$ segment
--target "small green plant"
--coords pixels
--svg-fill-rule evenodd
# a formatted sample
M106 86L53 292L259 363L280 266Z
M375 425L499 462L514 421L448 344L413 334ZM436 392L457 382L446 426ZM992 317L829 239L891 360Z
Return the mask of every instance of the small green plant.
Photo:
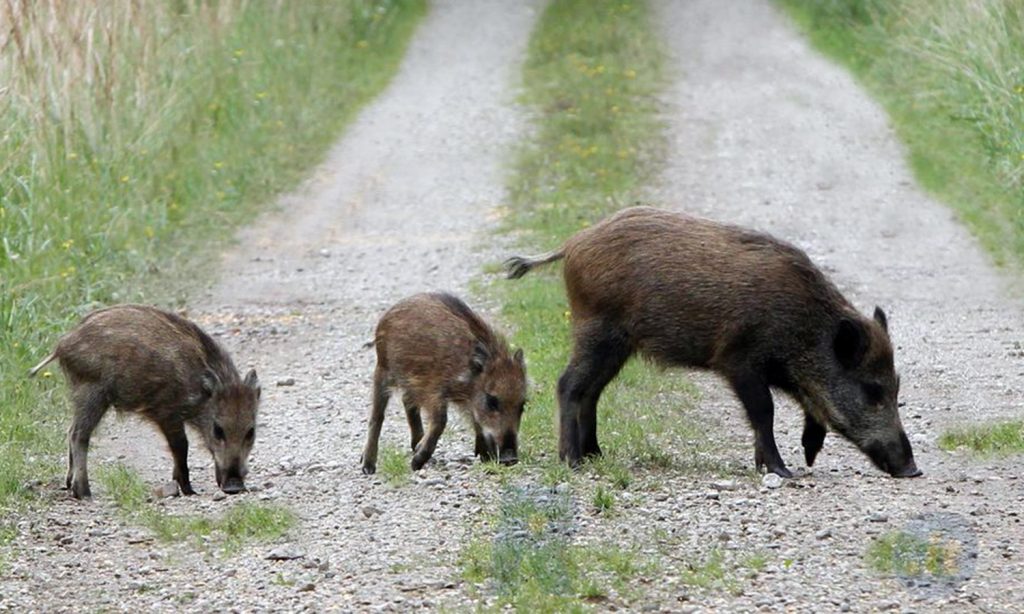
M502 489L498 512L480 527L495 536L473 540L463 551L461 561L464 576L468 581L493 588L499 597L499 607L509 605L520 611L557 612L582 610L585 602L603 599L608 593L606 586L613 585L621 594L630 593L629 587L638 575L648 570L637 562L635 553L610 545L580 547L572 543L567 530L573 519L568 493L558 494L548 488L536 489L508 486Z
M160 541L174 542L209 538L222 546L225 552L232 552L248 541L270 541L284 535L296 522L295 514L283 507L244 501L236 504L218 517L211 518L203 516L171 514L149 503L149 489L137 473L122 464L102 468L98 477L120 512L133 521L149 529Z
M768 561L768 557L763 553L759 552L747 556L740 562L740 566L746 568L755 573L761 573L766 568Z
M717 549L712 551L702 560L689 563L681 578L685 584L702 588L722 587L727 581L729 572L723 554Z
M941 435L938 442L941 449L949 451L961 448L967 449L981 456L1003 456L1024 453L1024 421L1015 420L990 424L968 426L949 431Z
M603 485L598 485L594 491L593 500L593 505L596 511L600 513L606 513L611 511L614 506L615 501L615 497L614 493L605 489Z
M909 578L930 576L936 578L950 577L959 573L959 560L962 550L961 543L944 538L941 534L935 533L926 539L903 531L896 531L875 539L868 548L865 556L869 566L880 573Z
M385 445L380 447L378 461L378 471L388 484L397 487L403 486L409 483L411 479L412 472L410 464L410 457L404 451L393 445Z

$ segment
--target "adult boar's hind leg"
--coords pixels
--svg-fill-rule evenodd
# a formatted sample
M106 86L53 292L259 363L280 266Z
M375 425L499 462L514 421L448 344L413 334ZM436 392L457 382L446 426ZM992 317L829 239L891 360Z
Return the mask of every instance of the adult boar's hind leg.
M92 433L101 420L109 405L105 391L100 384L82 384L73 392L74 414L72 425L69 431L70 467L70 488L74 497L80 499L91 499L91 491L88 477L87 460L89 444Z
M596 410L599 398L605 387L619 372L632 353L625 334L615 327L601 320L592 320L578 325L574 331L575 343L573 355L558 384L558 394L560 410L560 430L559 457L573 466L577 466L583 457L599 456L602 452L598 443Z
M730 383L744 407L755 434L755 465L759 471L763 466L769 471L785 478L793 477L792 473L787 469L777 449L773 431L774 405L769 387L757 373L748 371L733 374L729 378Z

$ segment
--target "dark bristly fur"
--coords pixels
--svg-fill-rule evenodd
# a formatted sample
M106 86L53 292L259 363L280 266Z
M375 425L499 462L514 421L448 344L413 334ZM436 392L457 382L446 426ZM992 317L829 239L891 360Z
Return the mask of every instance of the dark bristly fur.
M521 349L511 354L506 342L460 299L444 292L413 295L394 305L381 319L377 327L374 343L377 359L367 441L362 458L362 471L368 474L375 473L379 437L385 409L393 387L405 391L402 398L411 434L412 468L417 471L428 461L447 422L447 407L450 402L462 409L472 422L476 436L475 453L483 459L513 464L517 458L517 435L525 399L525 366Z
M136 413L157 425L166 438L174 458L173 477L184 495L193 495L187 464L188 441L185 431L186 423L198 429L214 459L217 485L229 494L243 491L248 458L255 436L255 421L260 389L254 369L242 379L225 350L195 324L173 313L142 305L120 305L92 312L60 340L54 352L30 372L32 376L53 359L58 360L70 386L74 407L73 421L69 431L69 463L66 485L78 499L91 496L87 468L87 453L91 434L109 408Z
M898 384L885 314L877 307L873 319L860 315L800 249L761 233L647 207L627 208L568 239L562 249L536 258L513 257L506 261L509 278L519 278L537 266L564 258L564 277L573 320L574 353L557 386L560 411L560 456L574 466L585 456L600 454L596 430L596 407L600 394L633 353L640 353L661 364L712 369L726 379L743 405L755 433L755 464L784 477L791 476L774 443L772 387L792 395L806 411L803 442L807 464L812 465L830 427L855 443L880 468L895 476L919 475L897 411Z

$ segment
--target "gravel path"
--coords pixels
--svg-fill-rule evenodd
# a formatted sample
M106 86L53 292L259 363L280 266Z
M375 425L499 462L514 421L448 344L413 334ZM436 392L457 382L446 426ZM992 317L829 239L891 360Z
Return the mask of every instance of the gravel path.
M62 492L42 515L24 520L0 594L0 610L290 610L403 610L459 601L455 560L470 516L480 507L480 478L471 470L472 440L458 421L450 422L432 466L401 492L358 471L375 353L363 347L383 309L404 295L431 288L463 292L484 263L502 254L480 251L503 194L503 158L522 128L510 88L516 81L539 2L508 3L503 0L435 1L415 36L398 75L386 91L363 112L305 188L281 201L279 211L265 216L241 234L239 245L224 256L222 280L194 304L191 315L228 345L240 367L256 366L263 384L262 412L249 482L256 492L215 502L211 460L193 442L193 482L201 496L164 502L172 511L214 513L241 499L280 501L301 517L288 547L303 557L288 561L264 560L274 545L251 545L234 557L204 555L191 544L160 546L118 518L102 485L94 484L95 501L85 504L69 501ZM94 440L93 468L120 457L154 486L170 478L171 463L162 440L140 422L110 420ZM400 408L392 407L385 425L382 444L407 447L407 428Z
M1024 319L1004 280L950 210L923 194L914 184L902 150L881 111L844 71L813 53L785 17L767 0L724 2L714 0L658 1L656 19L674 58L674 84L664 96L671 144L667 164L653 199L667 207L763 229L805 248L861 310L869 314L876 303L887 309L901 375L904 422L925 478L900 482L881 476L855 448L830 434L812 473L775 491L739 481L738 489L715 491L713 480L669 490L666 502L647 506L641 496L627 522L654 536L659 528L669 533L668 543L682 552L680 566L714 546L736 557L753 552L767 554L767 568L755 579L741 581L741 596L679 587L666 572L664 608L796 611L874 610L1019 612L1024 602L1024 535L1020 523L1024 490L1021 459L980 462L936 449L937 436L951 425L1021 415L1020 393L1024 372L1019 345ZM881 579L867 570L861 557L872 536L935 519L953 533L962 528L976 540L977 558L965 557L963 570L974 577L958 586L908 587L896 579ZM699 413L723 426L724 457L750 465L751 434L738 404L717 380L699 377L704 396ZM784 399L775 415L780 449L793 468L802 466L800 410Z
M864 312L878 303L888 310L903 379L904 419L925 478L898 482L880 475L852 446L830 436L813 472L772 489L734 469L721 476L654 470L619 495L610 520L577 504L575 536L582 542L632 545L658 563L631 605L651 611L1018 611L1024 602L1021 459L980 462L936 450L936 438L948 425L1020 414L1022 318L999 275L951 213L916 189L883 114L842 70L819 58L766 0L662 0L656 21L675 58L675 80L664 99L672 149L653 202L767 230L806 248ZM264 384L264 401L248 494L215 502L211 463L203 451L193 455L193 480L201 496L162 502L172 512L213 514L241 500L280 501L301 517L285 547L301 558L272 562L264 557L283 544L246 546L236 557L204 552L191 544L162 545L117 517L107 493L95 483L96 501L82 505L57 492L52 506L20 522L0 590L0 610L212 611L217 610L397 610L470 607L455 564L470 521L492 494L493 483L472 469L470 438L459 422L451 424L429 469L400 491L358 472L374 352L362 348L382 310L401 296L423 289L447 288L462 292L483 264L504 254L485 234L502 198L502 158L523 127L511 103L513 82L540 2L435 0L392 86L360 116L308 185L240 235L239 245L224 255L222 281L194 303L191 314L230 346L240 367L256 366ZM862 554L871 537L899 528L918 532L943 531L964 545L959 580L916 587L867 571ZM122 459L155 486L170 476L170 460L159 437L137 422L110 420L95 442L93 466ZM713 378L697 376L704 394L696 413L708 425L725 467L750 467L750 434L737 403ZM685 583L685 575L715 552L723 553L727 569L758 554L766 562L760 574L739 568L708 590ZM799 410L782 400L776 435L791 469L801 466ZM384 442L405 449L407 429L393 406L385 423ZM598 608L622 605L614 593Z

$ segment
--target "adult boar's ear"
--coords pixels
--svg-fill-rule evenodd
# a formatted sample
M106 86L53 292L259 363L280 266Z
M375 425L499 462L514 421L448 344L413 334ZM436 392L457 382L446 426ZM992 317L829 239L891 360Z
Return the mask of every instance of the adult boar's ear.
M859 322L848 318L843 318L840 322L834 338L834 350L839 363L846 369L852 369L860 365L864 357L866 346L866 336L862 326Z
M257 400L259 399L261 394L261 387L255 369L250 369L246 375L243 382L244 384L255 392Z
M877 321L884 331L888 334L888 326L887 317L884 311L880 307L876 306L874 311L873 318Z
M525 362L523 350L521 348L517 348L513 355L513 360L521 367L525 368Z
M221 381L218 375L211 369L207 368L204 371L201 377L201 388L205 398L209 398L215 395L221 388Z

